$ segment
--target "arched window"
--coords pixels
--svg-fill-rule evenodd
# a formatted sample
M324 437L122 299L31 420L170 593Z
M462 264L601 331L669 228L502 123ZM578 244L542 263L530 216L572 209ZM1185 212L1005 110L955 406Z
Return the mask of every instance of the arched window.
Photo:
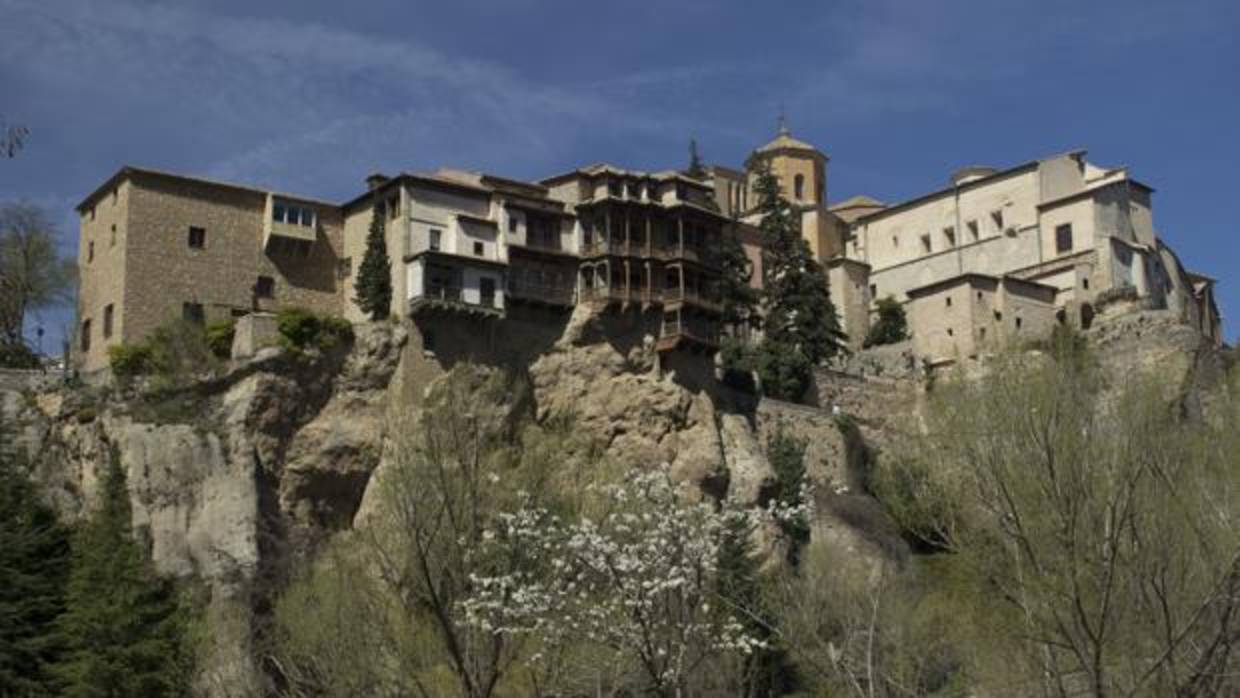
M794 179L794 198L798 200L803 199L804 179L803 175L797 174Z

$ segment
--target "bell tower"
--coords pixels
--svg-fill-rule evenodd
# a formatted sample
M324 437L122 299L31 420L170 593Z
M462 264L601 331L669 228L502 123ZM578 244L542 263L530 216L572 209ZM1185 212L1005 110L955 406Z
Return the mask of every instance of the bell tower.
M813 146L792 136L781 111L778 121L778 130L775 138L755 151L756 155L769 161L772 172L779 180L784 197L796 206L826 206L826 172L828 156Z

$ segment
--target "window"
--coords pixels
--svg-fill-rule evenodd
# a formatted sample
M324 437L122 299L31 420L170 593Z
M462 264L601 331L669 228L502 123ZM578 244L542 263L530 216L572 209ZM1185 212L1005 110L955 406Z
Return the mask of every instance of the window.
M186 302L182 306L182 316L183 320L197 324L203 324L205 321L205 315L202 303Z
M803 200L804 176L798 173L794 178L794 197L798 200Z
M998 322L1002 321L1003 316L1001 312L999 311L994 311L993 313L994 319L997 323Z
M114 308L113 304L109 304L104 308L103 321L103 337L106 339L111 337L113 330L113 322Z
M482 306L491 307L496 305L496 284L494 279L490 278L484 278L480 280L480 299Z
M947 308L952 306L952 299L949 295L945 299Z
M111 201L113 205L116 205L118 201L118 188L114 188L111 193Z
M188 231L188 246L193 249L203 249L205 246L205 240L206 232L204 228L191 226Z
M983 300L983 295L982 291L977 291L977 299L979 302Z
M992 211L990 215L996 232L1002 232L1004 228L1003 210L998 210Z
M87 263L92 262L94 257L94 241L88 242Z
M954 225L943 228L943 236L947 247L954 247L956 244L956 238Z
M610 195L616 197L621 197L621 183L617 180L608 180L608 190Z
M979 339L984 340L986 335L986 329L986 327L979 328Z
M338 274L339 278L348 278L352 272L352 257L346 257L339 260L338 265Z
M258 276L254 289L255 296L259 298L274 298L275 287L275 283L273 278L269 276Z
M399 216L400 210L400 201L398 196L396 197L392 197L387 200L388 219L395 219Z
M947 328L946 332L948 336L954 336L954 332L952 328Z
M1071 251L1073 247L1073 243L1072 228L1071 224L1061 224L1055 228L1056 254L1063 254Z
M509 216L508 221L508 229L510 233L514 233L518 232L519 223L518 219L514 216Z
M1089 278L1087 277L1083 277L1082 279L1082 283L1083 289L1088 290L1089 290Z
M473 247L474 252L475 256L484 256L485 252L484 244L480 241L475 241Z
M95 208L92 206L89 211L89 220L94 222L95 218Z
M1020 330L1022 326L1022 320L1020 317L1016 317L1018 318L1015 318L1015 329Z
M285 206L281 204L275 204L273 208L273 222L285 222L286 211Z
M899 246L899 240L898 235L893 235L892 238L892 244L893 248L898 248Z
M439 251L440 247L442 232L440 229L430 229L428 243L429 249L433 251Z
M83 353L89 352L91 344L91 321L88 319L82 322L80 338L80 348Z
M921 240L923 252L928 254L932 252L932 247L931 238L929 234L925 234L921 236Z
M117 239L117 233L116 224L112 224L110 232L110 247L114 247L116 243Z
M429 331L422 331L422 345L425 352L433 353L435 350L435 341L434 334Z
M978 241L980 237L979 225L977 220L971 220L966 224L972 241Z

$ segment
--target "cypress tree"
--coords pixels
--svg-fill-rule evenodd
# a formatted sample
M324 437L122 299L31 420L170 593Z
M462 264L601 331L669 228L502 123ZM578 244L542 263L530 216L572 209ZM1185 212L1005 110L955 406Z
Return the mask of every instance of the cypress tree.
M386 246L385 221L378 198L376 197L367 239L366 248L355 285L357 292L356 301L364 312L370 315L373 320L380 320L389 316L391 299L393 293L390 274L390 263Z
M800 399L809 385L812 368L843 350L844 336L833 304L830 299L826 276L801 235L799 222L790 204L784 197L767 160L759 156L751 159L750 168L757 172L755 186L763 248L764 341L759 362L764 385L770 395L784 399Z
M868 347L895 343L908 338L907 320L905 312L901 304L890 295L877 301L877 321L870 329L864 341L864 346Z
M162 697L184 695L187 683L184 619L172 580L156 576L146 553L133 536L131 513L124 474L114 451L102 479L99 508L75 533L72 543L72 568L67 589L66 610L59 623L65 656L55 668L65 698L118 698L132 696Z
M23 459L11 447L11 438L0 422L0 696L43 696L55 694L48 668L56 658L55 621L64 607L64 589L69 566L68 534L52 509L41 501L26 472Z
M750 285L753 275L753 265L741 243L737 228L733 225L725 229L721 246L720 259L721 278L720 283L721 299L723 310L721 322L735 336L746 336L749 330L757 329L761 322L758 307L760 300L760 293Z
M699 180L705 180L707 173L706 169L700 157L697 144L695 139L691 139L689 151L690 158L688 167L684 172L685 175Z

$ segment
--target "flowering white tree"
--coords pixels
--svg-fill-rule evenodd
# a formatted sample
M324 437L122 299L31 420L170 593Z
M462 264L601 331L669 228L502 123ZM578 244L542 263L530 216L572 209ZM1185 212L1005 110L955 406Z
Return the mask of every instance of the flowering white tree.
M687 503L681 500L665 466L602 489L606 506L601 517L567 521L533 505L499 517L496 529L487 533L478 554L494 560L510 559L499 568L522 571L470 577L474 589L459 606L469 624L497 637L535 636L549 652L568 645L588 644L608 649L618 661L639 666L649 689L659 696L687 696L694 675L709 658L727 654L746 656L765 645L725 599L720 598L716 576L721 540L728 517L757 515L746 512L721 510L711 502ZM802 506L770 509L766 514L778 517L803 515ZM510 563L513 555L539 557L539 569Z

